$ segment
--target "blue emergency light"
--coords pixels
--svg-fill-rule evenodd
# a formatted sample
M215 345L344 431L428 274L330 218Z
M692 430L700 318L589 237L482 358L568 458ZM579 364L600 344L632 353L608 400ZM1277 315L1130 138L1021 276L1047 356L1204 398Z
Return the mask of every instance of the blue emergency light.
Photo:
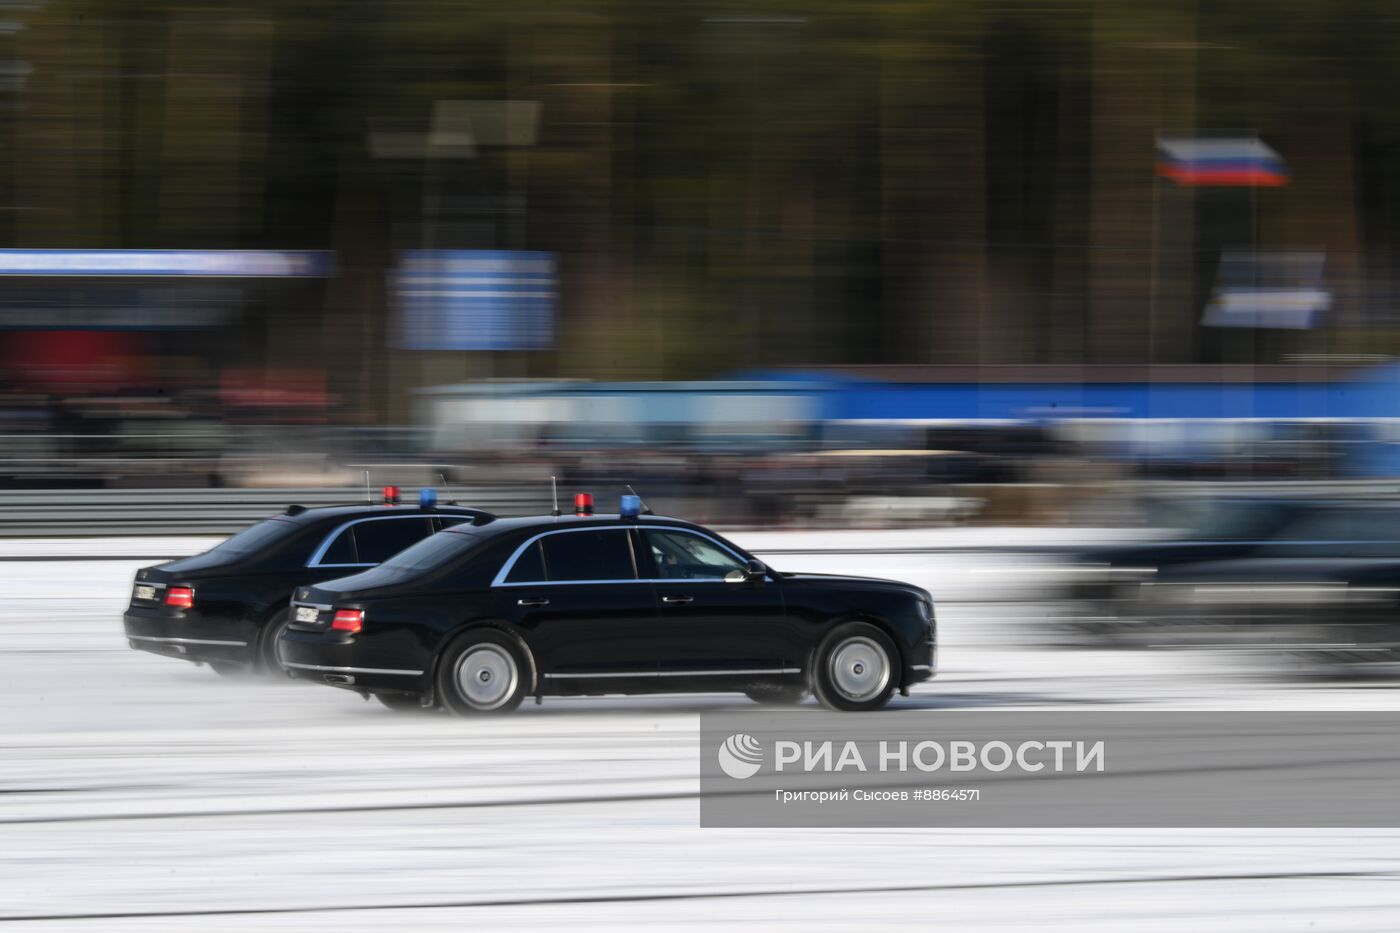
M425 487L420 489L419 503L421 508L427 509L435 507L437 502L437 493L435 489Z
M641 500L639 496L625 494L621 496L620 505L620 517L625 518L637 518L640 513L641 507Z

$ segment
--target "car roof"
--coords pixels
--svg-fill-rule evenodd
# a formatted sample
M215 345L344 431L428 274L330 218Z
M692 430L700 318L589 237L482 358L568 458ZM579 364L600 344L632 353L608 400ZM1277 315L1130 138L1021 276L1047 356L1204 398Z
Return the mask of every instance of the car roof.
M307 508L294 514L280 513L271 517L299 524L307 524L328 519L347 519L385 515L430 515L435 514L458 515L490 515L483 510L453 505L440 505L426 509L417 505L363 504Z
M498 535L516 531L547 530L554 528L586 527L645 526L689 528L703 530L702 526L680 519L662 516L648 515L625 519L616 514L597 514L592 516L563 515L559 516L532 516L497 519L483 525L459 525L444 531L482 535Z

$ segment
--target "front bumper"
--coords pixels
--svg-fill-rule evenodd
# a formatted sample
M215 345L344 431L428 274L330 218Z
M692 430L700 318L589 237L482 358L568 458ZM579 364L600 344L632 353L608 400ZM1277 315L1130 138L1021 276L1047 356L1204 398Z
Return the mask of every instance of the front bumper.
M250 627L236 620L205 618L188 611L130 608L124 615L124 628L130 647L164 656L199 662L219 662L245 666L253 663L255 652Z
M931 634L929 638L920 645L918 649L912 652L905 666L903 688L931 679L936 675L938 659L936 637Z

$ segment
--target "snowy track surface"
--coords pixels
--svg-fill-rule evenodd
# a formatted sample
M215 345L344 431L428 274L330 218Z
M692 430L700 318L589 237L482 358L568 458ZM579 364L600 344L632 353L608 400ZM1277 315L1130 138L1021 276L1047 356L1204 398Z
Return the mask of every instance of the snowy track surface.
M224 680L192 665L128 650L120 634L120 616L138 560L84 561L84 553L159 555L198 549L203 541L123 539L116 553L95 542L2 542L0 619L0 918L16 929L148 930L518 928L547 930L645 928L854 930L891 922L939 930L1392 930L1400 928L1400 831L1031 831L699 830L695 738L699 710L749 706L732 696L553 700L503 719L474 721L394 713L347 692L290 683ZM1037 651L1015 644L1020 625L1043 610L1034 603L1006 602L1002 584L1041 559L993 549L966 554L899 553L912 533L825 535L772 532L735 538L771 555L778 568L882 573L926 586L941 598L942 673L894 706L914 715L950 708L1105 708L1396 709L1400 690L1384 680L1350 685L1274 681L1184 653ZM959 531L929 534L955 543Z

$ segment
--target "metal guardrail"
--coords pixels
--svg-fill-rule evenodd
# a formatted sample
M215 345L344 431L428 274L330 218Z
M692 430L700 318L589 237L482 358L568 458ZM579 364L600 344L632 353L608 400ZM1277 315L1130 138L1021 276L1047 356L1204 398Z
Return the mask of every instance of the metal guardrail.
M0 537L90 536L196 534L229 534L281 511L293 503L312 507L366 502L364 488L347 487L327 489L163 489L101 490L0 490ZM440 499L488 510L504 516L546 512L550 504L538 488L498 487L454 487L449 495L440 492ZM404 489L404 502L414 502L417 491Z
M364 487L251 489L239 488L94 489L62 490L0 490L0 537L45 537L202 534L230 534L297 503L308 507L366 502ZM1134 499L1161 497L1175 498L1232 495L1387 498L1400 496L1400 480L1336 480L1328 481L1191 482L1171 481L1125 483L1119 492ZM530 486L481 485L453 487L449 495L440 491L440 498L506 515L544 514L550 507L547 489ZM405 502L416 500L416 490L404 488Z

